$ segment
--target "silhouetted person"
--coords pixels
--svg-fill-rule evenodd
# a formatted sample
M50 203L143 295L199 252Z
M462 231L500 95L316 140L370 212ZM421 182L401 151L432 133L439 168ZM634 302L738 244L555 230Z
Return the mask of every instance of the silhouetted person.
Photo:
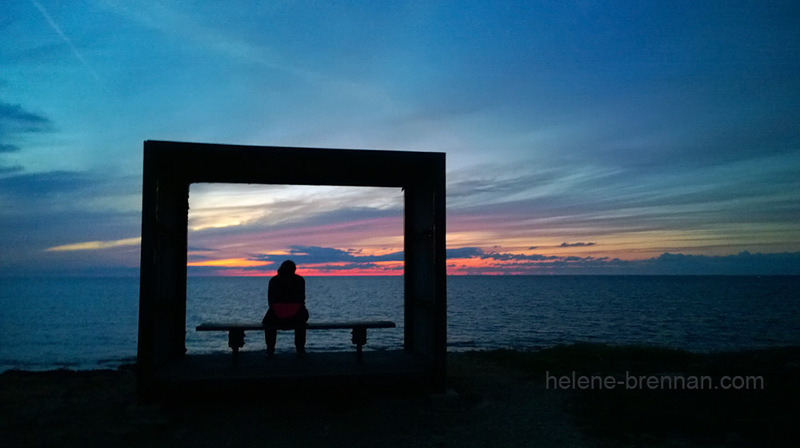
M268 290L268 310L262 321L266 325L274 327L265 331L265 336L267 348L267 354L270 356L274 354L277 336L277 328L286 329L294 328L295 344L298 355L305 354L306 329L305 324L310 316L305 306L305 282L303 278L295 273L296 269L295 263L290 260L285 260L278 269L278 274L270 279Z

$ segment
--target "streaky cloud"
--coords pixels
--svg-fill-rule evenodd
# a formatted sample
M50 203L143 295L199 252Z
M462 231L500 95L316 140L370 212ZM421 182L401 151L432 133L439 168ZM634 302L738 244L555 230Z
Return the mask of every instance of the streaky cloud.
M28 173L21 173L8 177L0 178L0 196L8 196L12 195L16 196L21 200L30 201L30 199L40 197L44 198L49 196L54 193L61 193L80 190L90 185L90 181L84 174L80 173L65 171L50 171L52 172Z
M524 254L502 253L493 252L480 255L480 259L489 259L499 261L515 260L536 261L541 261L552 260L562 258L557 256L549 256L537 254L526 255Z
M736 255L720 256L690 255L665 253L657 257L640 260L622 260L618 258L487 252L477 246L448 249L447 258L453 274L505 274L528 275L552 274L563 275L800 275L800 252L769 254L742 252ZM286 259L292 259L299 265L315 266L321 270L343 272L380 268L384 270L402 269L402 265L392 266L377 266L381 262L403 262L403 252L395 252L379 255L360 255L358 250L344 250L330 247L291 245L287 253L254 255L247 258L248 263L227 266L225 262L213 266L217 269L242 269L252 271L273 271ZM458 260L465 261L470 259L491 261L488 265L472 266L467 263L459 266ZM192 257L198 261L192 268L197 273L199 268L212 266L210 262L200 262L206 257Z
M42 132L46 132L52 129L52 124L50 120L43 116L27 110L18 104L12 104L0 101L0 155L18 153L22 150L17 141L23 134L33 134ZM23 171L23 167L19 165L6 165L0 162L0 175Z
M483 250L477 247L464 247L462 248L447 249L446 254L447 258L464 258L479 257L484 255Z
M4 166L0 165L0 175L7 174L18 173L24 170L23 166L18 165L14 165Z
M218 249L196 246L188 246L186 251L193 252L213 252L218 251Z
M757 253L752 254L746 250L735 255L721 256L689 255L665 253L658 257L643 261L641 269L647 269L648 264L655 266L657 270L676 275L683 275L701 273L712 275L800 275L800 252L791 253L787 252L770 254Z
M623 260L606 257L551 256L535 254L487 253L478 248L464 248L470 249L447 253L450 260L477 258L505 262L488 266L472 267L465 266L462 273L475 274L498 273L549 274L608 275L800 275L800 252L787 252L770 254L743 252L735 255L719 256L692 255L665 253L657 257L641 260Z
M84 250L98 250L114 248L125 246L132 246L140 244L142 238L138 237L133 238L128 238L119 240L107 241L93 241L69 244L51 247L44 251L51 252L79 251Z
M315 264L336 263L348 263L363 268L368 264L377 262L398 261L403 261L403 252L394 252L378 255L359 255L359 251L355 250L344 250L335 248L316 246L305 246L294 245L290 246L287 254L262 254L251 256L250 259L254 261L263 261L271 263L262 267L265 269L273 269L282 262L287 259L292 259L298 266Z
M44 19L52 29L69 47L75 56L92 76L100 87L110 96L110 92L96 70L90 65L88 61L78 49L72 41L64 32L40 2L36 0L30 0L33 5L37 8Z
M410 4L388 8L374 4L306 6L287 1L253 8L210 2L177 3L117 0L56 5L44 0L7 2L1 22L9 43L1 52L0 111L0 262L46 270L56 264L94 263L116 251L42 252L69 242L108 242L139 234L140 138L275 145L439 151L447 152L447 226L450 258L466 268L501 273L644 273L782 272L777 258L737 252L800 251L800 76L800 32L797 2L683 2L682 7L656 2L629 2L613 9L595 2L509 4L505 2ZM377 262L362 257L400 250L403 200L374 202L365 196L313 195L263 195L271 202L245 202L224 187L218 203L190 207L189 245L217 248L216 252L195 254L229 258L281 252L310 260L334 260L338 267ZM118 101L97 93L96 75L113 81ZM133 175L137 183L123 182L110 167ZM133 261L135 245L115 250ZM736 254L727 258L682 254ZM289 254L287 244L304 246ZM394 243L393 249L367 250Z
M8 144L4 144L0 143L0 153L7 153L16 152L20 151L20 147L16 145Z
M51 129L52 124L50 120L43 116L27 110L18 104L12 104L0 101L0 135L4 136L8 134L28 132L38 132L47 131Z

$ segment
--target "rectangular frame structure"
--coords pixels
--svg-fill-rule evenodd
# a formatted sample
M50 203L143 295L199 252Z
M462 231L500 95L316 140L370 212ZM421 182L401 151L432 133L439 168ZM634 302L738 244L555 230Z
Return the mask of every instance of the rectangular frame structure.
M160 369L185 356L188 197L190 184L200 182L389 187L404 188L404 312L405 320L404 349L427 359L432 389L443 392L445 386L446 358L445 153L232 145L158 141L144 141L144 162L138 355L138 380L140 391L153 387Z

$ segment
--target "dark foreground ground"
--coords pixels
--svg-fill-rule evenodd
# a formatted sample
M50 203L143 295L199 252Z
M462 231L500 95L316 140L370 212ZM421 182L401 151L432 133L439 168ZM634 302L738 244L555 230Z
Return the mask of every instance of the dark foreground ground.
M134 376L130 370L96 371L6 372L0 376L0 446L7 447L231 447L267 446L374 447L387 446L422 447L619 447L796 447L800 441L800 348L793 348L705 355L655 348L573 345L532 352L505 351L454 353L449 356L448 379L452 394L440 395L414 394L407 391L375 391L364 393L344 389L282 402L241 396L212 400L202 398L190 403L137 403L134 394Z

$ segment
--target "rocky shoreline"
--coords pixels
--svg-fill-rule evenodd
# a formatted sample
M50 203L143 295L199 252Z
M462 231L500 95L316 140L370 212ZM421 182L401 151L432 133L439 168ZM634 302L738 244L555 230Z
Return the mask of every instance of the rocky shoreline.
M800 347L711 354L699 354L660 348L577 344L536 351L501 351L450 353L448 359L448 395L412 394L394 391L363 393L347 391L280 401L236 399L182 403L169 402L144 404L136 402L134 373L129 369L88 371L6 372L0 375L0 439L6 447L138 446L161 447L313 446L338 447L379 446L446 447L516 446L571 447L650 446L655 447L796 446L800 436L796 423L800 414ZM705 378L709 387L699 387Z

